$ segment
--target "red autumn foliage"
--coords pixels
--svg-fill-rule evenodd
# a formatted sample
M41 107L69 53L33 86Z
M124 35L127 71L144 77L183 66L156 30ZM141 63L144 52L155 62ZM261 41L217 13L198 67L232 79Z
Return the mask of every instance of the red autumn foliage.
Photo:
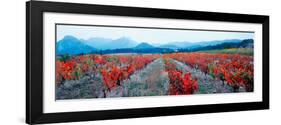
M56 61L56 79L57 83L63 80L70 80L74 78L72 75L75 64L75 62L73 61L62 62L60 61Z
M134 56L121 56L121 55L117 57L119 58L115 58L111 61L113 62L107 62L101 71L101 73L103 77L103 82L108 90L110 90L114 88L119 85L122 80L129 79L130 75L131 75L137 70L139 70L143 68L154 60L160 56L158 55L150 55L140 56L142 55ZM110 58L110 56L107 57Z
M188 73L183 73L182 71L177 69L174 63L171 62L167 59L165 59L165 67L168 74L170 80L170 84L169 93L171 95L177 95L188 94L192 94L196 92L199 88L197 80L193 79L191 73L187 72Z
M129 79L132 74L137 71L146 67L150 63L161 56L157 54L149 55L104 55L90 54L88 55L72 56L70 59L63 61L56 60L56 82L58 85L62 83L66 80L78 80L82 76L91 74L91 78L92 77L98 74L101 74L104 85L106 89L110 90L120 85L123 80ZM199 69L204 73L212 76L216 79L222 80L225 83L233 87L234 91L238 91L239 87L244 87L248 91L253 91L253 77L254 73L253 62L253 57L235 54L219 54L197 53L175 53L171 54L164 54L164 57L171 58L184 63L192 68ZM197 80L193 78L191 72L184 73L179 69L170 61L165 61L165 67L169 77L170 81L170 85L169 94L177 95L180 94L191 94L195 93L198 89L198 85Z
M169 54L168 57L172 58L184 63L193 68L199 69L206 74L209 74L213 76L217 79L224 81L229 85L233 87L234 91L236 91L241 87L245 87L246 91L253 91L253 57L251 56L247 56L236 54L218 54L198 53L177 53L173 54Z

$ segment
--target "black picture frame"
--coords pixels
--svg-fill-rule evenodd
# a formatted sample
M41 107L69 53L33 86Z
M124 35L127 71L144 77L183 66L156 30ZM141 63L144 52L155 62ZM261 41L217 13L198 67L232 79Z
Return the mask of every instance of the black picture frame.
M178 10L160 9L129 7L114 6L68 3L56 2L28 1L26 4L26 123L31 124L48 123L67 122L110 119L131 118L143 117L162 116L174 115L193 114L203 113L224 112L250 110L269 109L269 16L261 15L235 14L210 12L188 11ZM262 24L262 67L263 72L262 73L263 77L262 86L262 102L247 102L224 104L216 104L200 105L184 106L162 107L152 108L128 109L97 111L65 112L67 113L43 113L43 72L44 74L43 65L43 12L75 13L78 14L87 14L110 15L134 17L164 18L175 19L189 19L194 20L215 21L232 22L253 23Z

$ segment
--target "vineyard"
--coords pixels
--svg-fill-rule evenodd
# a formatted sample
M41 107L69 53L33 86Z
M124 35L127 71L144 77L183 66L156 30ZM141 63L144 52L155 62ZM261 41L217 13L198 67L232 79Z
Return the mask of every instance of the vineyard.
M253 92L253 78L254 74L253 63L253 56L234 54L224 54L196 53L191 53L152 54L105 55L92 54L75 56L56 56L56 99L70 99L93 98L124 97L147 96L176 95L203 94L218 93L245 92Z

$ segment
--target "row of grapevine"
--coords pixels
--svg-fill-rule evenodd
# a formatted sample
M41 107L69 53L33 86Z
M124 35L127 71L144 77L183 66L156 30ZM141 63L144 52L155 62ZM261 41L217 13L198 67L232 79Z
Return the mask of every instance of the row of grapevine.
M169 95L177 95L188 94L192 94L196 92L199 88L197 80L193 78L190 72L184 73L181 70L177 69L176 65L172 62L171 62L169 58L164 58L165 66L166 71L168 72L168 76L170 80Z
M97 74L98 68L103 65L106 64L105 57L98 55L82 55L80 56L76 56L69 58L71 59L61 61L57 59L56 64L56 82L58 85L62 83L63 81L68 80L78 80L83 76L86 74L90 74L93 75Z
M254 70L253 63L253 57L251 56L247 56L236 54L218 54L198 53L176 53L167 55L169 57L184 63L193 68L198 69L199 69L206 74L210 75L214 78L221 80L226 83L232 87L234 91L238 91L239 87L243 87L249 92L253 91L253 74Z
M127 55L129 56L123 55L98 55L92 54L94 55L83 55L70 57L69 59L61 61L62 60L57 59L56 64L56 82L58 86L66 80L78 80L82 77L86 75L93 77L93 78L98 76L100 74L102 78L105 89L110 91L113 88L119 85L122 80L128 79L130 75L134 73L134 72L143 68L149 63L156 59L160 57L161 56L156 54L154 55Z
M106 64L106 66L101 69L101 73L103 77L103 81L106 87L109 91L119 85L122 80L128 79L130 75L131 75L136 71L142 69L148 64L152 62L154 60L160 57L158 56L160 55L142 55L144 56L138 55L140 56L119 56L120 61L119 62L118 60L119 64L115 62L116 63L110 63Z

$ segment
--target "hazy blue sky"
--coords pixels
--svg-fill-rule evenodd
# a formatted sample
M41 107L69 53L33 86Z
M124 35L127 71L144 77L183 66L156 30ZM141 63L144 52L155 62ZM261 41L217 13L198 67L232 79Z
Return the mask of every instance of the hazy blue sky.
M217 40L232 39L247 39L252 38L254 37L254 33L232 32L205 31L187 30L181 30L159 29L155 29L133 28L110 27L87 26L64 25L57 25L57 41L61 40L63 37L67 35L71 35L77 37L77 38L86 40L93 37L100 37L112 39L117 39L121 37L127 37L138 42L146 42L154 44L164 44L169 42L182 41L196 42L205 41Z

